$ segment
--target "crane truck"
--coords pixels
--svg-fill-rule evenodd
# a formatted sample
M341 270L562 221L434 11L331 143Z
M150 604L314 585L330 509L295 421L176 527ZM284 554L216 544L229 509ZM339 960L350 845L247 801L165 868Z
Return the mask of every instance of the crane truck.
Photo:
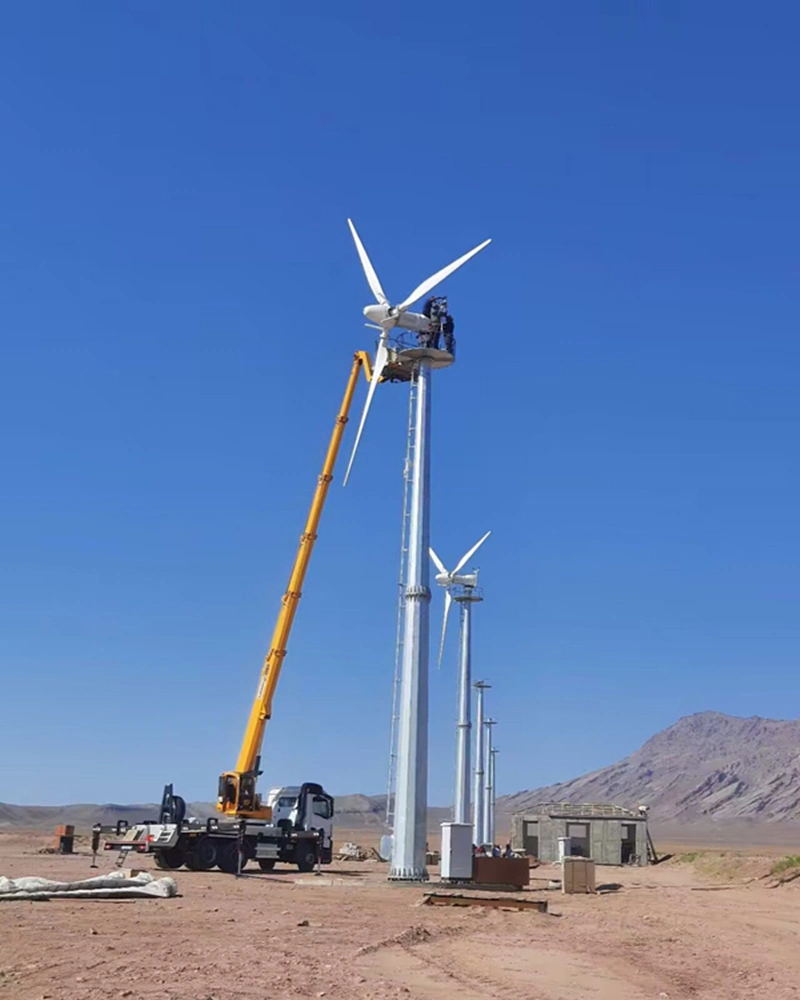
M205 820L186 816L186 802L173 792L172 784L165 786L158 820L129 826L123 821L117 826L116 837L105 841L105 850L118 850L122 861L128 852L153 855L158 868L173 870L183 867L204 871L215 867L234 874L250 860L255 860L263 871L271 870L277 862L295 864L300 871L310 871L318 863L331 863L334 801L319 784L308 782L300 786L276 787L263 800L256 788L261 769L261 750L266 724L272 713L272 704L319 524L348 417L360 370L370 383L373 373L369 354L356 351L341 404L273 634L271 645L263 665L235 768L220 775L216 808L219 815ZM405 378L401 369L389 367L379 381Z

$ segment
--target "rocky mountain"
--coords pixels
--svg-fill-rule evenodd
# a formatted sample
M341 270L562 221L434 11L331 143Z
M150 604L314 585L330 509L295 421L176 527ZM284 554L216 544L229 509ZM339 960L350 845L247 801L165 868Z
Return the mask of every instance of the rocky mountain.
M498 808L506 813L520 811L540 801L609 802L632 806L648 804L652 819L685 823L720 821L800 822L800 720L778 720L734 717L714 712L704 712L683 718L650 739L636 752L617 763L569 781L543 788L521 792L498 799Z
M563 783L498 798L498 808L501 818L543 801L606 802L632 806L648 804L653 820L683 824L745 822L800 823L800 722L733 717L711 711L685 717L647 741L638 751L615 764ZM97 821L109 826L122 818L131 823L158 816L158 805L74 805L55 807L16 806L0 803L0 826L49 828L67 822L85 829ZM347 795L336 798L337 823L341 829L383 828L386 796ZM429 808L429 829L433 830L450 815L450 808ZM189 814L203 818L215 814L213 803L189 803Z

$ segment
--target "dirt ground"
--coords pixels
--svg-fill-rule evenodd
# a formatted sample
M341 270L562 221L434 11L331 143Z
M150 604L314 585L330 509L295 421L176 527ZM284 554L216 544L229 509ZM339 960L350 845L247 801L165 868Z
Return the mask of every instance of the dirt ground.
M218 1000L317 997L345 1000L376 998L558 1000L800 1000L800 880L773 889L763 877L775 861L739 853L710 852L646 869L600 868L598 882L620 887L596 896L566 896L545 888L558 869L544 865L531 873L537 877L527 896L549 899L549 914L421 905L426 887L392 885L386 881L386 866L377 862L334 864L317 877L290 870L266 874L256 870L239 879L219 873L176 872L180 898L125 901L0 902L0 1000L97 1000L108 997L156 1000ZM0 874L78 878L92 875L87 854L61 857L37 853L43 836L0 832ZM365 842L363 831L341 832L338 839ZM111 870L114 859L105 854L99 872ZM137 860L136 867L151 869L150 862Z

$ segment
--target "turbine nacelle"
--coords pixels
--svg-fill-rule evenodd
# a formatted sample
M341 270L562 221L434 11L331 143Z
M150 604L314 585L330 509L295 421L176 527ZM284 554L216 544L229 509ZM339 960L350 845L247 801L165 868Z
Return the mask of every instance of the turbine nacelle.
M445 567L433 549L429 549L430 556L439 572L435 578L436 582L445 589L445 599L443 620L438 659L438 664L440 667L443 654L448 618L453 599L452 588L456 586L473 589L477 586L478 574L477 569L470 574L459 575L459 572L490 535L492 531L488 531L472 548L467 551L452 571L447 571Z
M396 305L390 304L352 221L348 219L348 223L368 284L376 300L375 304L364 307L363 314L372 323L382 329L374 360L372 376L363 412L344 479L344 486L347 483L376 387L388 360L388 341L389 331L396 326L419 332L430 329L430 320L422 314L409 312L410 307L492 241L487 240L425 280L405 299Z
M435 578L436 583L443 587L459 586L472 589L477 588L478 572L476 569L473 573L465 575L444 574L442 573L437 574Z
M422 314L406 311L400 312L394 307L379 304L364 306L363 315L385 335L396 326L413 331L419 332L428 330L431 326L430 319Z

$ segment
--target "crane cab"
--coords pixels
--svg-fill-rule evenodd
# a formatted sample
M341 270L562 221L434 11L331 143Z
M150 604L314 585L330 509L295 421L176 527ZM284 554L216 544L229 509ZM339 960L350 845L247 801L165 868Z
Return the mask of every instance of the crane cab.
M272 816L271 810L261 804L261 798L256 791L257 773L224 772L220 777L216 807L218 811L230 816L254 819L270 820Z

